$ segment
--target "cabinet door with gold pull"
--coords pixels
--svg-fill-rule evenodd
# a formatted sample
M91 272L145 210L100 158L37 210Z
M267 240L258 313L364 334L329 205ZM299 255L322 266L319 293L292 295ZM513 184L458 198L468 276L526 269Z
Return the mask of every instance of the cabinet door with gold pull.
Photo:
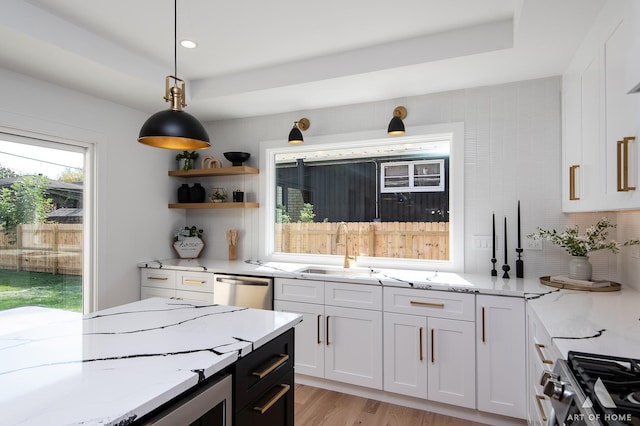
M392 392L422 398L427 398L427 366L429 359L427 344L427 318L423 316L410 315L385 312L383 328L384 346L384 391Z
M471 321L465 321L437 318L428 318L428 374L428 400L436 401L471 408L476 408L475 355L475 323Z

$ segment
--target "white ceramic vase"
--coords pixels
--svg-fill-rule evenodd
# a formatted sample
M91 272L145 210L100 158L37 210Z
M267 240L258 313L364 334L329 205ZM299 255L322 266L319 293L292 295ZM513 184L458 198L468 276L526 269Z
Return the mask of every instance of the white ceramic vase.
M572 256L569 261L568 270L568 277L572 279L583 280L590 281L592 277L592 266L589 260L588 256Z

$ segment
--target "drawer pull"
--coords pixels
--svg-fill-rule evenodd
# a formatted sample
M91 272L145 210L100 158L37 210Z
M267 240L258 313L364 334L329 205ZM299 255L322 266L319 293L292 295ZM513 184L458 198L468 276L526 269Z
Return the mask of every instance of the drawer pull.
M545 345L541 344L535 344L536 350L540 359L543 364L553 364L553 361L551 360L546 359L542 351L542 348L545 348Z
M413 301L413 300L409 302L412 305L422 306L427 307L442 308L446 307L444 303L435 303L429 302Z
M279 392L273 397L265 404L261 407L257 406L253 408L253 409L261 414L263 414L268 410L290 390L290 385L286 384L281 384L280 386L281 388Z
M263 378L281 365L285 363L289 358L289 354L279 354L279 359L271 365L265 369L259 372L252 372L252 376L256 376L260 379Z
M160 280L164 281L168 280L168 277L161 277L149 276L148 275L147 280Z
M419 329L419 360L422 361L423 361L423 329L421 326Z
M317 344L321 344L322 342L320 336L320 324L322 315L318 314L317 317Z
M546 424L548 420L542 404L542 401L546 399L546 396L536 395L536 401L540 415L541 413L542 422Z
M196 280L189 279L185 279L184 282L184 283L191 284L196 284L201 285L206 284L206 281Z

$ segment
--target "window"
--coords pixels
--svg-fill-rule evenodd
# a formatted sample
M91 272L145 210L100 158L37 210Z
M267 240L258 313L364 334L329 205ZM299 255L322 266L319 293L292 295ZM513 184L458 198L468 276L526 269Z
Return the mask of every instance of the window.
M421 128L420 136L412 136L377 139L361 135L343 135L328 138L339 142L323 143L322 138L294 147L269 142L264 144L265 172L267 193L264 200L267 229L264 247L264 257L275 260L293 260L310 263L339 261L345 250L344 237L336 238L337 225L345 221L348 229L349 253L356 253L360 264L371 266L392 266L404 265L427 269L448 270L463 270L462 207L463 193L462 124Z
M86 147L0 134L0 218L2 226L0 234L0 310L23 306L41 306L81 312L86 302L84 271L85 260L87 256L85 249L85 168Z

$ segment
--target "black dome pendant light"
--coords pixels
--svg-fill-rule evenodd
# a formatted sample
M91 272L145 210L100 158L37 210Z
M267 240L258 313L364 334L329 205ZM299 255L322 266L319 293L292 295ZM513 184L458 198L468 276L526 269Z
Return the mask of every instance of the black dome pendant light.
M185 96L185 82L177 77L177 0L174 0L174 76L166 76L164 100L171 103L171 108L154 114L143 124L138 137L138 142L154 147L181 150L196 150L210 147L209 137L203 125L193 116L181 109L186 107ZM174 79L174 84L170 88L170 79Z

